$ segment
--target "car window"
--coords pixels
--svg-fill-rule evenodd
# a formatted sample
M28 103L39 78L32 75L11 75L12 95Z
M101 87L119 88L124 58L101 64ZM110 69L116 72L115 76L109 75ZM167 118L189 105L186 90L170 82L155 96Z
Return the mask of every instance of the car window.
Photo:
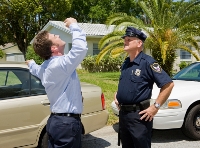
M8 85L21 84L21 83L17 77L16 79L16 75L11 71L0 71L0 84L1 86L6 85L4 86ZM7 77L8 76L9 74L9 77ZM6 76L7 78L6 80Z
M31 75L28 70L18 69L10 69L6 70L0 70L0 99L4 99L21 97L25 96L36 95L46 94L45 90L40 81L37 77Z
M187 67L183 69L173 76L173 79L179 80L183 80L196 81L200 81L200 63L194 63L192 64Z
M31 76L31 95L39 95L46 94L45 89L40 80L36 77L32 75Z
M20 92L22 86L22 82L12 70L0 70L0 98L8 98L16 96L19 96L19 92Z

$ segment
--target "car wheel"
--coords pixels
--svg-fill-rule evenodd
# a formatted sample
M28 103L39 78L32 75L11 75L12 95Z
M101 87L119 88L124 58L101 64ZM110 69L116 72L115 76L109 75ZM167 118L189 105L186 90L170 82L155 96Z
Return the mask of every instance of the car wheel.
M46 132L45 132L41 138L39 144L38 148L48 148L48 136Z
M182 129L183 132L186 136L195 140L200 140L200 105L197 105L193 107L189 112L185 119Z

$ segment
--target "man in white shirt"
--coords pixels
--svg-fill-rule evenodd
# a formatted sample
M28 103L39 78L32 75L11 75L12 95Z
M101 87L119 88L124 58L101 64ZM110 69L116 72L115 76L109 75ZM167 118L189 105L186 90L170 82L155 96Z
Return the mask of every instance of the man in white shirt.
M80 64L86 55L88 48L87 49L86 35L84 31L80 29L75 18L67 18L64 22L65 24L70 30L72 34L72 48L68 54L64 55L65 42L60 39L58 35L51 34L46 31L42 31L34 38L33 46L35 53L45 60L41 65L37 65L34 60L27 60L26 62L28 65L31 73L39 78L45 88L50 104L51 115L48 120L46 128L49 138L49 148L81 148L81 137L82 129L80 117L83 108L80 82L76 70L77 66Z

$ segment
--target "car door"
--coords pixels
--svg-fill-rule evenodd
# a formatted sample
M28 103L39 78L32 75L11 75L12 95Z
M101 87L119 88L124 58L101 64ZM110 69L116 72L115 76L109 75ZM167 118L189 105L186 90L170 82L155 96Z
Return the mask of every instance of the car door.
M38 139L40 133L46 124L50 111L49 106L45 106L41 103L45 101L48 102L48 100L44 88L41 84L40 80L29 73L28 69L16 68L1 68L0 71L0 130L0 147L12 148L27 145L31 145L35 143Z

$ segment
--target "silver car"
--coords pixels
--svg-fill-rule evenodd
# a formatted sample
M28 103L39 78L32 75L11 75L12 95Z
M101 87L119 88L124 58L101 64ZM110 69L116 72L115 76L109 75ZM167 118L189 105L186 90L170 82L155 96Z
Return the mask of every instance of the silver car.
M28 68L26 64L8 63L0 63L0 128L0 148L27 147L37 147L46 148L47 146L48 137L46 133L46 126L47 120L50 114L50 110L49 103L45 90L38 78L30 74ZM81 117L83 128L83 134L86 134L101 128L105 126L107 122L108 118L108 112L105 108L105 100L104 96L100 87L91 84L85 83L81 83L81 86L83 98L83 112Z

